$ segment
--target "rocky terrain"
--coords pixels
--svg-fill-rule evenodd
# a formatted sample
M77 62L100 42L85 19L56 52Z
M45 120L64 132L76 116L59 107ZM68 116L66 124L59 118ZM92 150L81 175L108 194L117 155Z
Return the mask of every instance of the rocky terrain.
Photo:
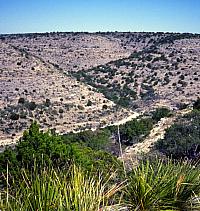
M156 107L165 106L175 109L185 107L195 100L200 94L200 36L196 34L162 33L113 33L53 33L4 35L0 35L0 136L2 145L19 137L22 131L27 128L34 119L38 120L44 130L48 128L61 133L66 133L70 131L76 131L95 128L127 121L130 116L137 116L136 112L149 111Z
M46 129L48 128L61 133L65 133L73 130L75 131L94 128L114 123L115 121L119 121L134 113L126 109L121 108L111 101L105 98L103 94L99 93L92 87L86 85L64 74L57 69L52 64L43 62L38 58L12 47L12 46L2 42L1 45L0 62L1 60L0 69L1 73L0 78L0 132L1 144L12 143L12 140L18 139L24 129L28 127L35 118L40 123L42 128Z

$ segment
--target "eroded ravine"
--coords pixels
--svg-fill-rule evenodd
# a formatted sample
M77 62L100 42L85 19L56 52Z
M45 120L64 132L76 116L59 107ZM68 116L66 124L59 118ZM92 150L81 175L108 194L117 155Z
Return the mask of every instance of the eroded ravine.
M150 152L150 151L154 145L159 139L163 139L165 135L166 129L170 127L175 121L178 118L190 112L192 110L188 109L183 109L185 110L179 110L174 113L173 116L168 117L164 118L161 119L150 132L150 134L146 137L144 141L137 143L130 147L128 147L124 150L123 154L118 158L123 161L128 168L130 168L130 166L134 166L138 164L139 160L140 157Z

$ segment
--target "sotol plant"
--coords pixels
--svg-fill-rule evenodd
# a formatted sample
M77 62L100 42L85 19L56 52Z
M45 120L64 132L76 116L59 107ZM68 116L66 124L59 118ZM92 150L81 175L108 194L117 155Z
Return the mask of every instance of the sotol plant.
M133 169L130 173L129 178L129 183L126 188L126 203L130 205L131 209L135 211L140 210L140 211L161 210L177 210L181 211L192 210L200 210L200 204L197 199L200 194L200 171L199 167L195 167L190 163L185 164L180 162L176 163L170 160L166 161L158 160L151 162L147 160L147 161L141 163L138 167ZM197 198L194 200L195 196Z
M16 191L14 192L7 187L7 191L1 192L1 197L0 210L14 210L28 211L26 210L35 211L65 210L70 211L97 211L106 206L109 202L114 200L114 196L116 192L120 190L124 186L121 184L112 186L108 185L110 180L112 176L105 182L101 176L97 177L99 178L94 177L89 174L85 173L80 167L74 165L66 172L56 170L52 168L45 168L39 171L35 169L33 173L27 172L24 168L22 171L22 177L23 179L18 187L16 186Z

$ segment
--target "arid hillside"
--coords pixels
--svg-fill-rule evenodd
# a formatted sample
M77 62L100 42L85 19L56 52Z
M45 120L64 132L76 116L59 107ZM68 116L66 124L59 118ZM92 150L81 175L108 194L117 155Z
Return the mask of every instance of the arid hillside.
M200 38L198 35L180 34L170 34L157 38L156 36L152 36L152 41L141 50L139 51L135 50L129 57L112 61L104 65L100 65L83 71L82 70L70 73L79 80L89 84L95 87L103 93L106 97L123 106L127 106L133 109L137 108L140 110L149 110L152 106L155 107L165 105L174 108L179 108L188 104L195 100L200 94L199 90L200 86Z
M75 71L83 69L87 69L94 66L105 64L110 61L125 57L130 55L132 49L126 49L121 46L120 39L111 37L101 36L97 34L79 33L49 33L45 34L34 34L10 36L6 37L5 43L6 42L18 48L41 58L45 61L53 64L67 72L72 70Z
M130 117L134 116L134 112L141 112L148 111L161 106L166 106L177 109L187 106L200 96L200 36L196 34L162 33L127 33L110 32L106 33L55 33L33 34L0 35L0 137L3 143L16 138L35 118L44 129L49 128L64 133L74 130L89 129L112 124L119 124L116 122L125 122Z
M77 130L89 129L114 123L123 119L134 113L122 108L121 108L111 101L105 98L102 93L96 92L95 88L91 87L80 82L73 78L66 75L53 65L42 61L38 58L28 53L24 52L12 47L12 46L1 41L0 56L0 73L0 132L1 144L9 142L13 139L18 138L22 131L28 127L33 120L37 120L44 129L49 128L57 131L61 133L65 133L74 130L79 131Z
M139 51L144 49L152 45L152 43L163 38L167 36L166 34L146 33L111 33L54 33L32 34L11 35L3 36L4 42L9 44L23 51L36 56L46 62L51 63L63 70L65 72L71 71L86 70L92 67L105 64L112 61L128 57L134 51Z

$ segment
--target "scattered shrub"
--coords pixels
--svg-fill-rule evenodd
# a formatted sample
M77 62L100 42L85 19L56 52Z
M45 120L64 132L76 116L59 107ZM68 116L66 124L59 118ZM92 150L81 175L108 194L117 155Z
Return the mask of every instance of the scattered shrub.
M172 114L171 113L169 109L164 107L160 107L162 108L158 108L153 112L152 119L156 121L159 121L161 118L168 117Z
M107 108L108 110L108 107L105 103L102 107L102 109L106 110Z
M59 108L59 113L64 113L64 110L61 108Z
M32 110L31 111L35 110L37 106L35 102L32 101L28 103L28 109Z
M20 104L24 104L25 103L25 99L23 98L19 98L18 103Z
M200 98L199 98L194 102L193 107L193 109L197 109L200 110Z
M45 102L45 106L49 107L51 104L51 103L50 99L46 99Z
M18 115L20 114L15 113L11 113L10 118L12 120L18 120L20 116Z
M93 101L89 100L88 99L87 106L92 106L92 102Z

